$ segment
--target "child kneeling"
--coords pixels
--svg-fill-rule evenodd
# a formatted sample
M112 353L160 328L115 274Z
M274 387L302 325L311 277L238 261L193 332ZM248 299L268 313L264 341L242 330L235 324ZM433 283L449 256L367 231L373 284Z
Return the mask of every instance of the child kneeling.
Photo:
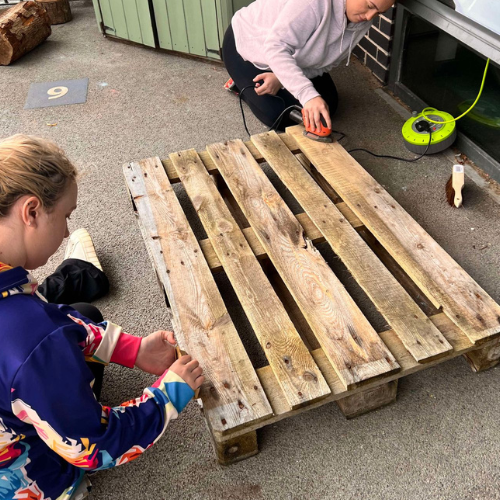
M178 416L204 381L199 363L188 355L175 360L175 340L172 332L158 331L144 338L128 335L118 326L102 319L98 310L81 302L87 302L106 292L108 285L87 232L80 229L72 235L64 263L40 287L29 271L44 265L69 234L67 220L76 207L77 197L76 169L56 145L34 137L17 135L0 142L0 327L2 347L0 361L0 497L4 499L29 497L60 499L81 497L80 493L89 489L85 473L106 469L132 461L159 439L170 421ZM159 375L158 380L139 397L115 407L102 406L95 397L94 379L102 376L102 367L111 362ZM69 307L60 303L80 302Z

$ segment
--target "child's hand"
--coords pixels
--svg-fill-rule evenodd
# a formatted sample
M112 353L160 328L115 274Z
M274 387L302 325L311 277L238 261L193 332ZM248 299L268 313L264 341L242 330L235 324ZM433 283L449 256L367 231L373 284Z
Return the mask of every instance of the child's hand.
M136 360L135 366L144 371L152 374L160 376L171 366L175 359L175 340L174 333L170 331L157 331L142 340Z
M198 360L192 359L190 355L185 355L181 357L171 365L170 370L180 376L195 392L202 385L205 379L202 373L202 369L199 365Z

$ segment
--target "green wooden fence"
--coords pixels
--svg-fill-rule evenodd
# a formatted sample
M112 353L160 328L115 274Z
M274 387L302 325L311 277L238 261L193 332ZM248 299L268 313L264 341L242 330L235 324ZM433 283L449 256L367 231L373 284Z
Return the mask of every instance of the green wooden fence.
M214 59L220 60L220 50L225 32L235 11L249 4L253 0L93 0L95 12L100 30L105 34L153 47Z

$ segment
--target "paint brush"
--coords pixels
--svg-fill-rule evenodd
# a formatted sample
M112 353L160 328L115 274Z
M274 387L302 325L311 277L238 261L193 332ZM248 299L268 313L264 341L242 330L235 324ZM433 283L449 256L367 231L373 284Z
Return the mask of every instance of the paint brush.
M452 174L450 177L446 185L446 195L447 201L450 206L458 208L462 206L463 202L462 190L463 190L465 182L464 165L457 164L453 166Z
M187 354L187 353L180 348L178 344L175 346L176 356L176 360L183 356ZM195 391L194 398L194 399L198 399L199 398L200 388L199 388Z

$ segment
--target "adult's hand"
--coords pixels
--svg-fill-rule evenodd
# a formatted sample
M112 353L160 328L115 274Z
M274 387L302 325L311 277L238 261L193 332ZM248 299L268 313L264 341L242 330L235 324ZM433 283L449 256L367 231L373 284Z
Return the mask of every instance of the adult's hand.
M174 333L170 331L157 331L142 339L138 354L136 360L135 366L144 371L159 376L163 374L172 364L175 360L176 355L174 347L176 343Z
M184 355L174 362L170 368L170 370L179 376L195 391L202 385L205 379L202 373L202 369L199 365L198 361L194 359L189 355Z
M322 115L326 123L327 128L331 129L332 127L328 106L322 97L318 96L306 102L304 106L304 125L307 127L311 127L315 130L320 130L321 122L321 117Z
M281 88L282 87L280 82L273 72L267 72L257 75L253 80L254 82L258 82L262 80L263 84L257 83L256 84L255 92L259 95L269 94L272 95L276 95Z

